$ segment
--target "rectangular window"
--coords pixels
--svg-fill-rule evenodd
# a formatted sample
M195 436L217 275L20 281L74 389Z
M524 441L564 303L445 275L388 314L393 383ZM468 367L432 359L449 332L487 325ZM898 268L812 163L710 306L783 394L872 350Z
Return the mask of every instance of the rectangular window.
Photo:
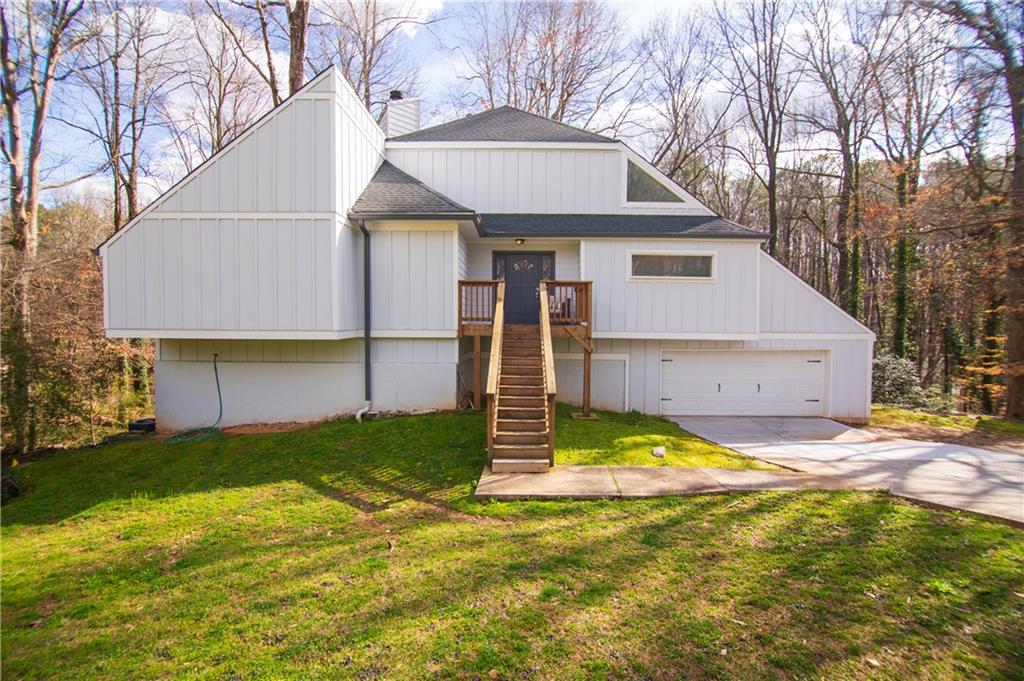
M632 276L639 277L685 278L710 279L713 275L713 255L683 255L667 254L651 255L633 254L632 259Z

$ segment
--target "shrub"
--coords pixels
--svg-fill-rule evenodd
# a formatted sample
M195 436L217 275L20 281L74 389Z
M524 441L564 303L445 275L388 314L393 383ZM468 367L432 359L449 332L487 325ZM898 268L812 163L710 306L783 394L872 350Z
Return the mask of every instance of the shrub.
M926 399L925 393L920 386L916 366L909 360L891 355L880 355L875 358L873 363L872 394L873 401L877 403L916 407L924 406Z

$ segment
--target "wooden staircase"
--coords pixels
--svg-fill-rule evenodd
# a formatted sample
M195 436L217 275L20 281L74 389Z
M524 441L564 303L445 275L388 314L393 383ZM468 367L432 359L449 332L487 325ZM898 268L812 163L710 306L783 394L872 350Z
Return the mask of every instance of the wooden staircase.
M493 438L492 470L496 472L546 472L550 466L548 404L540 329L538 325L505 325L496 399L496 425Z
M487 386L489 463L493 472L544 473L553 465L554 450L555 398L555 381L549 317L546 304L547 298L542 282L540 293L540 325L506 325L503 320L504 281L498 285Z

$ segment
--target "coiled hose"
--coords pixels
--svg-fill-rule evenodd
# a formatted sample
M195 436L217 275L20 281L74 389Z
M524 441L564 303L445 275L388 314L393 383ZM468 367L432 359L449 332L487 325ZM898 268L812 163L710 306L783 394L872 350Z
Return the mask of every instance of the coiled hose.
M197 442L213 438L219 435L221 431L218 427L223 415L223 403L217 363L218 354L214 352L213 359L213 365L218 401L218 415L216 420L212 426L184 430L177 433L168 438L164 441L169 444L177 444L187 442Z

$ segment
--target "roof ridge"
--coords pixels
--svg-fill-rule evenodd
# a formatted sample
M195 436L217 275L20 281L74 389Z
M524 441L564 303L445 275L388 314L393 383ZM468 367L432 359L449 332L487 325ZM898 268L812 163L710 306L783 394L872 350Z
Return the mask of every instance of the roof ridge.
M614 143L619 142L614 138L560 121L556 121L545 115L524 110L509 104L504 104L390 138L393 142L439 141L539 141L577 143L591 142Z
M506 108L538 118L547 122L553 123L578 131L613 141L618 141L616 138L610 137L561 121L557 121L550 117L513 106L509 104L503 104L501 108Z

